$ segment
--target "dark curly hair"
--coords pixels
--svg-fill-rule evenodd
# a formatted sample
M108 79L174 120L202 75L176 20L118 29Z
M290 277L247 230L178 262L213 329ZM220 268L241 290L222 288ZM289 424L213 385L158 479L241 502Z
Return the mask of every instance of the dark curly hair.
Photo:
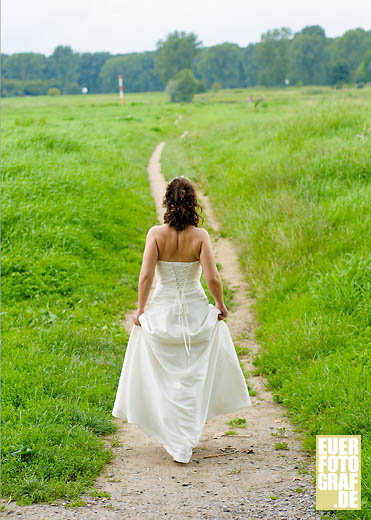
M166 209L164 216L164 223L167 223L178 231L182 231L189 225L198 226L200 219L203 221L203 217L198 213L202 211L202 206L198 203L196 193L192 183L187 177L179 176L171 180L166 187L166 192L162 204Z

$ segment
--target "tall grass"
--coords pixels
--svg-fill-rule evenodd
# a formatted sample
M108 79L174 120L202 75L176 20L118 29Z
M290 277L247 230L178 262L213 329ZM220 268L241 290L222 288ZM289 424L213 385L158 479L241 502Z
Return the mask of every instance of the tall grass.
M276 401L284 404L298 428L304 432L304 447L314 452L316 434L362 434L362 510L337 512L339 519L369 518L371 475L370 420L371 352L370 343L371 227L370 90L347 89L339 92L323 89L317 94L307 90L265 91L265 103L255 108L246 102L246 94L239 94L241 101L227 105L227 92L200 100L181 121L179 131L189 130L188 138L172 140L164 150L164 165L167 177L178 156L183 159L179 172L198 181L208 193L223 223L223 231L239 244L241 261L252 293L256 298L256 311L260 326L257 333L262 348L254 361L257 370L268 378Z
M362 434L362 511L338 512L339 519L368 518L370 494L370 211L370 90L303 89L234 91L198 95L192 105L169 105L162 94L127 95L125 107L119 107L114 96L62 96L58 98L14 99L3 100L2 326L3 330L2 403L2 494L26 503L76 497L89 487L113 453L104 447L100 435L114 431L111 412L128 336L120 327L120 319L135 305L137 282L146 229L156 221L145 168L157 141L166 139L162 164L167 178L183 174L199 182L209 195L223 224L223 231L239 244L242 264L253 295L260 324L258 335L262 348L255 360L256 369L268 377L276 400L286 406L299 429L305 431L305 447L313 451L316 433ZM251 92L256 98L263 94L266 102L255 106L246 102ZM184 117L174 126L178 113ZM179 139L185 129L190 134Z
M84 98L69 96L57 100L37 99L4 100L3 104L2 167L2 339L2 495L24 504L52 500L60 497L75 498L90 485L112 455L111 449L105 449L101 435L115 431L111 413L128 336L119 323L129 309L134 308L137 297L137 282L146 231L156 220L154 205L150 194L146 170L149 157L162 131L173 128L173 108L154 103L149 107L132 97L132 103L122 107L106 96Z

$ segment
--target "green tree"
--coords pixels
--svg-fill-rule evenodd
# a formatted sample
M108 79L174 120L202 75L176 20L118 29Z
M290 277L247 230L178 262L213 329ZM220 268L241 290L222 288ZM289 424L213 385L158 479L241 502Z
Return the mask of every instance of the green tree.
M199 82L194 76L191 69L184 69L178 73L175 79L171 79L168 83L166 89L167 94L169 95L172 102L188 102L192 101L194 94L198 92L200 88Z
M191 69L198 52L201 44L197 36L193 33L186 34L183 30L182 32L175 31L167 36L166 40L161 40L157 42L157 53L155 57L155 69L158 73L164 85L166 85L169 80L175 78L178 72L184 69Z
M249 44L243 51L243 64L245 75L245 86L249 87L257 85L258 81L258 77L260 69L259 64L255 59L255 52L256 44Z
M113 57L106 61L102 68L100 75L101 85L104 91L109 92L114 92L118 90L118 74L123 74L124 91L129 92L158 91L163 89L163 85L154 67L154 59L155 53L150 51L141 53L133 53L126 55Z
M356 76L357 81L362 82L371 82L371 50L370 50L365 53L365 54L361 63L358 68L357 73L357 78Z
M258 83L269 86L283 85L288 72L288 56L290 40L292 33L291 29L284 27L280 29L276 29L268 31L261 36L261 42L256 45L254 53L254 60L259 69L258 76Z
M46 66L46 58L43 54L37 53L16 53L4 58L2 66L2 73L4 78L24 81L31 80L39 80L44 79L44 73Z
M330 70L329 80L331 85L336 85L341 83L345 83L350 81L350 70L348 64L344 61L339 62L332 66Z
M339 62L347 64L352 78L354 79L357 69L365 54L371 47L371 31L366 31L357 27L357 29L347 31L345 34L340 37L335 39L331 47L331 61L333 67Z
M241 77L241 69L244 75L243 59L243 52L236 44L224 43L204 49L201 55L197 66L199 74L207 88L210 89L215 82L219 82L223 88L234 88L240 86L244 86L244 77Z
M300 32L300 34L302 34L312 36L318 36L319 38L326 39L326 36L325 31L322 27L318 25L313 25L315 26L307 26L303 28Z
M87 87L90 93L96 93L100 92L100 73L102 68L104 64L112 55L108 52L96 52L94 53L83 53L80 57L78 70L79 82L80 87Z
M300 81L304 84L326 84L328 81L328 63L329 59L326 38L323 29L318 26L305 27L301 32L295 34L294 39L290 42L289 55L289 77L292 83L296 83Z
M70 46L64 46L60 45L55 48L53 53L50 57L50 63L58 82L58 85L64 94L68 90L69 86L77 83L78 77L79 54L74 52Z

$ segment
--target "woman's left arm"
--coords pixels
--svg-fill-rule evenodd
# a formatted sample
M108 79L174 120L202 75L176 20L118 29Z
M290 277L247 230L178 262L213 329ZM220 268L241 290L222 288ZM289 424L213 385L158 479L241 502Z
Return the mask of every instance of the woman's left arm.
M158 248L156 240L156 226L154 226L147 233L146 241L138 284L138 308L133 317L134 324L141 326L138 319L140 315L144 313L144 310L151 288L155 271L155 267L158 257Z

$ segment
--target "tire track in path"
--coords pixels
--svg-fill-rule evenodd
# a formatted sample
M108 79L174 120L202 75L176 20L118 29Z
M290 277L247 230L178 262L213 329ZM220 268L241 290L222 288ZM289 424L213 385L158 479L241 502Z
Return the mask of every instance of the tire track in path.
M259 347L254 338L254 318L250 309L252 301L247 295L248 287L241 272L235 243L219 235L220 226L207 197L198 191L209 225L216 231L212 235L214 253L224 280L234 292L234 307L226 320L236 344L249 348L249 355L240 360L247 373L252 405L236 413L214 417L208 420L190 463L186 465L176 464L163 448L149 438L136 426L115 418L113 420L118 426L118 433L105 437L106 446L112 448L114 457L94 483L100 493L108 493L110 497L94 498L86 494L81 497L87 504L70 511L59 500L54 506L40 504L23 507L12 504L13 513L22 512L22 518L44 519L48 518L75 519L162 519L181 520L185 519L234 520L295 520L320 519L320 513L315 511L315 489L308 471L314 471L314 461L301 447L300 439L284 412L284 408L273 401L265 378L253 374L253 358ZM161 205L166 183L161 171L160 158L165 142L160 142L154 151L149 162L148 171L151 188L160 222L164 211ZM226 423L235 416L246 420L246 429L235 428L236 435L224 435L231 428ZM275 442L286 442L289 450L275 450ZM132 328L131 314L124 322L128 333Z

